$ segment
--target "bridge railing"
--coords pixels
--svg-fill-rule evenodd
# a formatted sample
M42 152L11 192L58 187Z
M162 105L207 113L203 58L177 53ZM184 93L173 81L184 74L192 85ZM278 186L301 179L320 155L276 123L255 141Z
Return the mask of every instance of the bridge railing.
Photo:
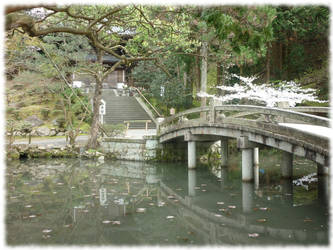
M330 127L330 119L315 115L303 113L303 112L316 113L329 113L330 109L321 107L302 107L282 109L280 108L271 108L262 106L246 105L223 105L219 106L212 106L200 107L187 110L166 118L159 125L159 131L160 133L171 126L175 126L186 123L187 121L196 122L222 123L230 120L241 119L264 122L265 123L297 123L308 124L326 127Z

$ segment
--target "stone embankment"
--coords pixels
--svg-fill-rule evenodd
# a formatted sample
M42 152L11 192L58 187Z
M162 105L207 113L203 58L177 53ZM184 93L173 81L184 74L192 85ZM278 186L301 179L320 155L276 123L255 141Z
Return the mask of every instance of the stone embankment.
M56 157L63 158L77 158L96 159L103 162L105 156L106 157L108 156L102 153L97 150L86 150L82 147L60 146L55 145L51 147L39 146L37 145L19 144L17 145L7 146L6 155L7 153L7 160L23 159L40 158L58 158Z

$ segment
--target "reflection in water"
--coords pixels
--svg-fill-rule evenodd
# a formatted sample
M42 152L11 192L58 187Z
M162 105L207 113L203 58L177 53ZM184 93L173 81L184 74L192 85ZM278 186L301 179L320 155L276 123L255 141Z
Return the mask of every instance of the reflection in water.
M242 185L242 202L243 212L245 213L249 213L253 211L254 195L254 185L253 183L243 182Z
M329 178L324 176L318 177L318 187L312 183L307 190L301 187L295 189L291 180L280 179L274 182L272 177L268 185L264 182L265 176L260 180L260 184L241 182L239 169L222 168L209 170L206 166L188 170L185 166L166 164L155 165L135 162L108 162L100 163L87 160L31 160L24 162L10 162L7 168L7 205L6 218L7 240L8 245L45 244L54 244L58 245L79 244L145 245L150 244L166 245L173 244L179 245L226 244L328 244L328 210L327 206Z
M189 169L188 172L188 195L192 197L194 197L196 194L196 170L194 169Z
M293 205L293 183L291 179L287 178L282 178L281 181L282 192L283 196L282 195L284 203L291 206Z

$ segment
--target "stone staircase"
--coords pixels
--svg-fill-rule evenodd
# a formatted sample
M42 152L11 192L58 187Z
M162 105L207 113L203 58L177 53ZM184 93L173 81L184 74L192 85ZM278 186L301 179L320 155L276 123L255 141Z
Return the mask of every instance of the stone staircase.
M156 125L152 119L133 96L117 96L117 91L113 89L103 89L102 94L102 98L106 103L106 113L104 116L104 124L124 124L124 121L131 120L152 120L148 127L150 129L155 129ZM145 129L145 123L131 123L129 129Z

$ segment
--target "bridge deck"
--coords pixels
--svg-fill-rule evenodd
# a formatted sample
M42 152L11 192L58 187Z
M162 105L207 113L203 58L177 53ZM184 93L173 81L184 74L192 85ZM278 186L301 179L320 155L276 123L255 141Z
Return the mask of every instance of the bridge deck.
M301 131L307 133L318 136L327 138L328 139L332 138L333 130L332 128L320 126L305 124L287 123L279 123L279 125L293 128Z

